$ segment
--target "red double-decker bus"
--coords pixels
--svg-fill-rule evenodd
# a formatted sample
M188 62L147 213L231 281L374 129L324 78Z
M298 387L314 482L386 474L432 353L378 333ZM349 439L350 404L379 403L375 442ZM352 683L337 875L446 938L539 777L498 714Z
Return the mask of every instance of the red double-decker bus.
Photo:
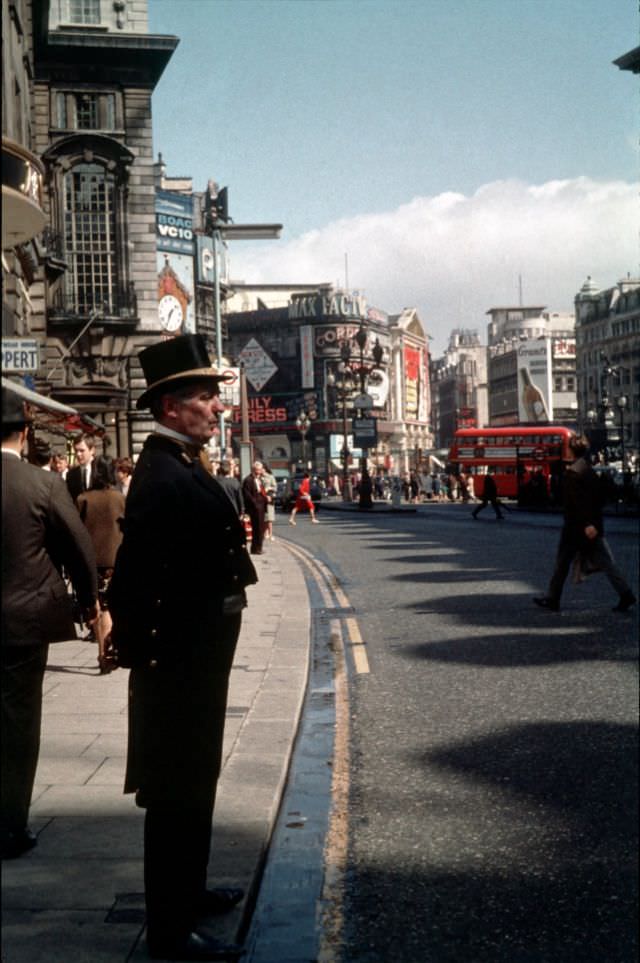
M475 493L482 494L482 482L477 476L485 475L491 467L500 497L521 498L524 493L531 492L533 501L536 493L555 500L559 493L561 476L567 463L573 460L568 447L569 440L576 433L565 427L555 425L528 427L516 425L496 428L457 429L449 455L450 470L454 473L474 476Z

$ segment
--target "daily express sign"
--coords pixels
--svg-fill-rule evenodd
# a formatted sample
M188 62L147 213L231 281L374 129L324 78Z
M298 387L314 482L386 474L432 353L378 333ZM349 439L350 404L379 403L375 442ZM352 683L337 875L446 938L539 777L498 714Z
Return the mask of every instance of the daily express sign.
M39 349L37 340L15 339L6 339L2 338L2 372L37 372L39 365Z

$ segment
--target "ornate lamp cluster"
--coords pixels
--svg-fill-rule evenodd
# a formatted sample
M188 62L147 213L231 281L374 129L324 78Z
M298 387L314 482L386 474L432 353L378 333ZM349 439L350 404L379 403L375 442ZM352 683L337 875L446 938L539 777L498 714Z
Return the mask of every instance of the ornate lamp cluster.
M352 501L352 491L348 468L349 453L348 440L348 409L353 406L356 392L359 388L361 396L366 394L366 381L369 374L381 365L383 350L377 337L372 350L373 362L365 361L364 352L367 341L367 332L362 322L354 338L359 349L359 358L353 359L348 341L343 341L340 350L340 362L337 369L337 374L331 372L327 377L327 385L335 391L336 399L342 405L343 445L341 452L342 464L342 496L344 501ZM363 467L366 467L366 459L363 455Z

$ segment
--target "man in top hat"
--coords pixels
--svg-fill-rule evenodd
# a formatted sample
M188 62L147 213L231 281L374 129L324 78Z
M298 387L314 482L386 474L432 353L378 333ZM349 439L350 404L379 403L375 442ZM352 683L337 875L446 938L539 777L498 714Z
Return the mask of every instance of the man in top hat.
M3 859L17 857L36 845L37 839L28 828L27 821L39 752L42 703L42 688L49 643L75 638L72 602L60 572L62 564L70 577L87 622L96 621L97 580L95 556L90 538L60 476L23 461L21 457L28 421L23 402L13 390L2 387L2 674L2 758L0 788L0 843Z
M244 588L258 580L245 546L244 529L230 498L216 479L202 465L199 453L212 436L222 407L219 397L220 374L211 366L202 335L183 335L145 348L139 355L147 386L136 406L150 408L157 424L140 453L127 496L122 545L119 550L109 592L109 605L113 621L112 639L118 664L131 668L129 734L125 792L135 792L137 804L146 809L144 866L148 949L152 958L190 960L230 959L240 954L240 947L222 945L196 929L201 919L233 908L245 895L238 889L206 889L214 799L221 760L228 682L246 599Z

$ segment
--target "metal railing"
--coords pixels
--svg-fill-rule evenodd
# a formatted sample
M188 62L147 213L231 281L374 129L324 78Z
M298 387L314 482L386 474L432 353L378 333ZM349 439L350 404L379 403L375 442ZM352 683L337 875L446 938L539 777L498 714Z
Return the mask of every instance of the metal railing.
M81 323L89 319L91 314L95 315L97 323L132 323L138 320L137 299L133 281L122 287L114 287L106 299L102 300L93 291L71 292L61 290L55 293L48 309L48 321L55 323Z

